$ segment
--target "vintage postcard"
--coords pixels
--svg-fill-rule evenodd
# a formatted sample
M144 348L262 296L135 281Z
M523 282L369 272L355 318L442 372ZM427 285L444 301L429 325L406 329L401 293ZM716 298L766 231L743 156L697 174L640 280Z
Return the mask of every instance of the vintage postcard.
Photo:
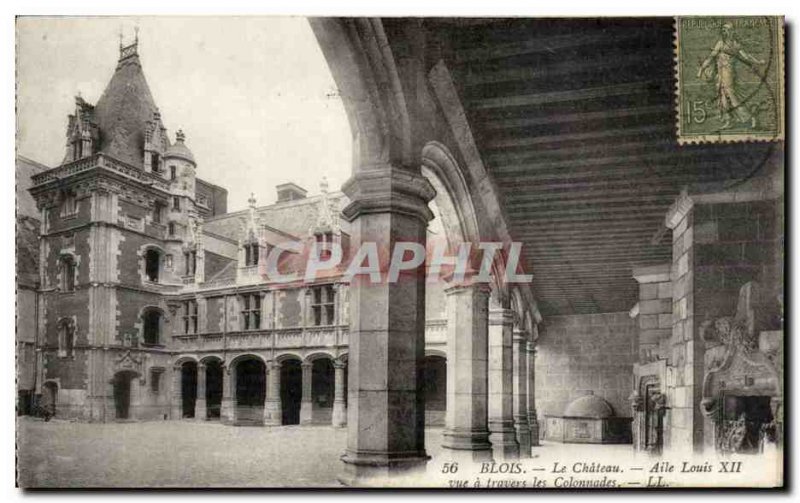
M784 18L775 16L474 18L420 17L18 17L16 21L16 478L19 488L417 488L559 490L591 489L780 488L785 486L784 329Z

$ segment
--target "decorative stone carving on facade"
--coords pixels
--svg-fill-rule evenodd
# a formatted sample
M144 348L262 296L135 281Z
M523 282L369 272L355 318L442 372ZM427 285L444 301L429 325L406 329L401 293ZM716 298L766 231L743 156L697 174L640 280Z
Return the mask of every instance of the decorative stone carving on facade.
M122 371L127 371L136 373L141 380L144 381L144 374L143 370L144 362L144 357L136 354L129 349L128 348L120 357L115 360L112 375Z

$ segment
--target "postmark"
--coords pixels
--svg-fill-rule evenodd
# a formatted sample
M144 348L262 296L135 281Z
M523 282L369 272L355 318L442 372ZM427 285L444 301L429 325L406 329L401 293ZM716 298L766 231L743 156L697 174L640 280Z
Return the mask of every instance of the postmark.
M780 141L784 139L785 121L783 16L710 17L675 17L677 139L679 144L760 141Z

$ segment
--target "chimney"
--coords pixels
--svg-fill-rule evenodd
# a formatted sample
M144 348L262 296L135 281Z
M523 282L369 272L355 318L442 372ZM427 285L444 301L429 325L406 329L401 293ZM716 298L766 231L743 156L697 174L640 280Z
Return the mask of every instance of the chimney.
M301 187L293 183L292 182L281 184L276 186L277 194L277 203L279 203L307 198L307 191Z

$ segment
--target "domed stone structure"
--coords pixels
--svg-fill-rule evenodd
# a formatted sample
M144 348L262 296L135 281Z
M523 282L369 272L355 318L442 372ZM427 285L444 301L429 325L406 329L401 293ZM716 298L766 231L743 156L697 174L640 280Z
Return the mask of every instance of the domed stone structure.
M545 439L565 443L631 443L631 418L617 417L612 406L605 399L594 395L593 391L587 391L584 395L577 398L566 406L562 415L546 415L546 426Z
M605 400L593 394L593 392L589 392L584 396L580 397L571 402L565 409L563 415L565 417L594 418L606 418L614 416L614 412L612 406Z
M190 149L185 144L185 135L180 129L176 134L176 142L169 147L165 155L165 159L176 158L184 160L196 165L195 159Z

